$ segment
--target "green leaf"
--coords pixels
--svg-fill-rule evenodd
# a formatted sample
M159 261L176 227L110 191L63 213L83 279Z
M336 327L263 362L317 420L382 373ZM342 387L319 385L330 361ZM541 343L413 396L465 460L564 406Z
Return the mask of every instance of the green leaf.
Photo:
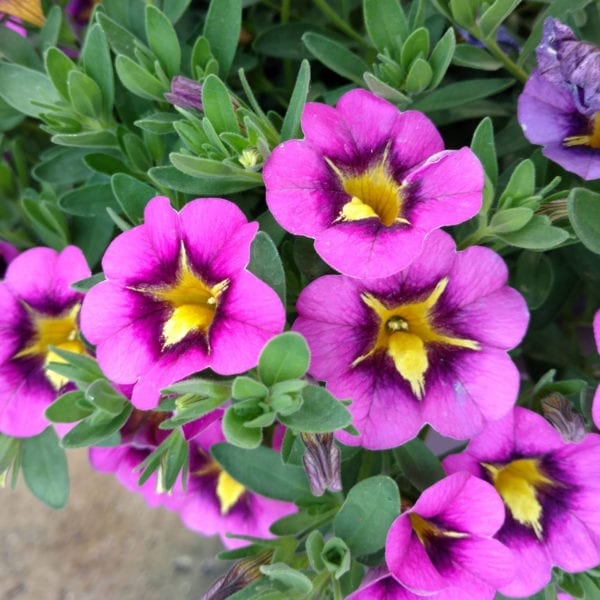
M267 397L269 393L269 389L262 383L248 376L238 376L233 381L231 394L233 398L240 400L250 398L256 398L263 399Z
M478 125L473 135L470 146L481 162L485 172L489 178L493 185L495 185L498 177L498 166L494 138L494 133L493 124L490 118L486 117Z
M83 160L83 155L85 151L79 148L69 148L53 147L49 151L44 153L31 172L36 180L50 183L56 186L68 185L87 179L92 173L85 164Z
M87 447L96 445L120 430L127 420L132 412L133 406L128 403L120 414L111 418L106 416L108 413L102 413L103 419L94 418L100 413L96 412L82 421L65 435L61 442L62 447L67 449L72 448Z
M281 141L301 137L301 132L300 125L301 117L307 97L310 85L310 64L307 60L303 60L300 66L294 87L281 129Z
M123 212L133 224L138 224L142 222L145 207L149 200L157 195L157 191L153 188L145 183L133 177L123 173L115 173L111 179L111 184L113 193L117 201Z
M71 288L77 291L86 292L98 283L105 280L104 273L99 273L87 278L83 279L71 284Z
M365 26L369 37L378 51L383 53L385 49L391 50L399 48L408 35L409 31L408 23L400 2L396 0L363 0L363 11Z
M115 200L110 184L99 184L95 185L82 187L66 193L59 200L59 207L64 211L71 214L87 217L106 214L106 208L109 207L119 212L119 206Z
M314 24L303 22L290 22L292 23L277 24L259 33L253 43L252 48L256 53L281 59L301 60L307 58L309 54L302 42L302 35L308 31L323 31Z
M464 44L458 44L455 49L452 63L456 65L486 71L496 71L502 67L502 63L490 55L487 50L466 43Z
M339 579L350 570L351 562L351 553L346 543L338 537L334 537L327 540L322 550L322 560L327 570L337 579Z
M161 468L162 484L165 490L170 491L175 484L182 470L186 471L189 458L189 447L181 432L175 429L169 437L166 452L162 455Z
M114 73L108 44L105 33L99 24L94 24L88 29L81 55L81 59L86 74L93 79L101 90L105 115L109 115L112 110L115 95L114 82Z
M313 529L307 538L305 544L307 556L310 564L313 570L318 573L325 569L325 564L321 556L325 543L321 531Z
M329 69L361 86L364 73L370 70L369 65L365 62L353 52L341 44L325 36L312 32L306 32L302 38L303 42L312 55Z
M96 148L115 148L118 144L115 136L111 131L105 130L103 131L93 131L70 134L57 134L52 136L51 141L56 144L67 146L87 147Z
M268 498L276 499L291 502L311 496L310 488L303 469L290 465L284 465L279 454L272 449L260 446L252 450L246 450L226 443L222 443L211 446L211 455L232 478L249 489Z
M524 199L532 196L535 192L535 165L530 159L526 159L518 164L512 173L508 183L498 201L500 207L509 207L513 205L515 200Z
M59 509L66 505L69 494L69 483L68 468L64 450L59 446L58 439L52 428L48 427L44 432L37 436L22 439L22 461L21 465L24 478L27 485L32 494L51 508Z
M130 58L135 58L135 51L138 46L145 47L138 38L101 11L96 11L96 18L105 33L108 42L115 54L128 56Z
M420 491L422 491L445 477L445 473L439 460L421 439L415 437L413 440L393 450L395 459L406 476L415 487Z
M428 62L421 58L417 58L412 64L405 80L405 87L407 92L411 94L418 94L427 88L431 83L433 76L433 72Z
M352 423L352 416L344 405L333 397L325 388L315 385L307 385L302 391L303 402L300 409L287 416L279 415L279 419L284 425L297 431L313 433L323 433L343 428Z
M218 182L225 189L239 191L262 185L262 176L258 173L242 169L225 163L221 161L193 156L181 153L173 152L169 156L172 163L176 168L189 175L196 177L212 178L216 186Z
M98 379L104 377L96 361L92 358L83 354L68 351L57 347L51 346L51 351L64 361L64 363L56 363L56 366L71 367L72 371L71 373L73 381L88 384Z
M111 154L100 152L93 152L86 155L84 159L85 164L92 170L109 176L121 172L129 173L130 169L122 160Z
M477 16L477 11L479 7L479 0L450 0L449 6L455 22L462 27L469 28L475 25L475 21Z
M438 86L442 80L455 54L456 43L454 31L450 27L434 47L428 61L433 71L433 77L430 84L430 88L434 88Z
M0 55L4 56L12 62L34 69L41 70L42 66L42 61L35 51L30 39L27 39L3 24L0 28Z
M502 210L495 213L490 222L489 226L492 231L497 234L502 234L517 231L523 228L533 217L534 213L531 209L524 207L516 207Z
M55 5L51 7L49 11L45 14L46 18L44 25L40 31L41 48L44 50L51 46L56 46L59 40L60 32L63 20L62 11L60 7Z
M400 63L403 69L407 71L409 70L412 63L419 58L425 58L429 55L430 38L428 29L421 27L411 33L402 46Z
M530 310L534 310L542 305L546 300L551 292L554 281L554 273L551 260L543 253L526 251L521 253L517 262L514 284L517 289L522 293L526 300Z
M46 417L52 422L67 423L80 421L90 415L93 411L92 405L86 406L84 392L79 390L66 393L60 396L51 404L47 408L45 412Z
M460 106L465 103L494 95L515 84L514 79L505 78L503 79L498 78L496 79L472 79L449 84L432 92L422 99L414 102L413 108L425 112L429 112L437 110L445 110Z
M400 514L400 497L398 487L390 477L384 476L375 476L364 480L355 485L349 492L344 503L334 519L333 526L335 534L343 539L350 549L354 556L370 554L384 547L388 530L394 520Z
M261 572L268 578L276 582L287 590L304 595L309 593L313 588L311 580L305 575L299 571L294 569L286 564L281 562L268 565L263 565L259 567Z
M258 373L260 378L265 385L270 386L278 382L300 378L306 373L310 360L310 353L306 341L300 334L293 332L284 332L269 341L260 354L258 364Z
M85 391L85 399L89 401L93 405L99 409L111 415L116 416L121 414L126 407L128 401L122 394L118 393L106 379L100 378L90 384Z
M203 35L208 40L212 54L218 62L220 75L224 80L229 73L237 47L241 29L242 7L242 0L211 0L204 24Z
M152 133L160 135L171 133L174 131L173 123L178 120L180 120L180 116L172 113L166 113L156 112L134 122L134 125L139 128Z
M247 449L252 449L257 448L261 444L263 436L262 429L257 427L246 427L247 416L238 414L235 409L235 405L229 407L223 416L222 425L223 432L228 442L240 448Z
M99 260L103 254L112 237L114 226L112 220L108 217L95 216L97 217L73 217L71 221L71 242L80 248L84 254L89 265L93 267Z
M275 290L279 297L285 305L286 297L286 288L285 275L281 259L277 248L267 233L260 231L256 235L251 246L251 255L248 270Z
M557 247L569 238L569 233L558 227L552 226L548 217L541 215L534 215L527 225L518 231L497 236L508 244L517 247L534 250L548 250Z
M0 67L0 97L13 108L23 114L37 118L48 109L33 103L53 104L59 101L59 97L50 80L46 75L38 71L16 64L1 62Z
M588 249L597 254L600 254L600 194L584 188L573 188L569 194L568 199L568 212L570 221L576 234L580 240Z
M478 21L479 28L485 38L492 38L497 30L505 19L514 11L521 2L521 0L495 0L491 6L482 14Z
M139 97L151 100L164 101L164 94L168 90L154 75L150 73L143 67L126 55L119 54L115 60L115 64L118 76L125 87L131 92Z
M233 108L232 99L228 89L222 81L215 75L210 74L202 83L202 104L205 116L208 118L217 133L228 132L240 133L240 129L238 119Z
M157 8L150 4L146 4L145 22L146 36L151 50L154 52L167 76L172 77L176 75L180 72L181 52L179 41L174 28L168 17Z
M411 104L412 100L407 96L378 78L372 72L365 72L363 78L365 83L371 92L379 96L393 102L403 108Z
M162 10L172 23L176 23L183 15L189 6L191 1L192 0L165 0L162 4Z

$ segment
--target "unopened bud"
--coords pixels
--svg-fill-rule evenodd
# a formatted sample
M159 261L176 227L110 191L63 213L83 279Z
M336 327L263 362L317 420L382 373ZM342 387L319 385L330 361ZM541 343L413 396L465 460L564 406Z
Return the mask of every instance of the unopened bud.
M200 83L183 76L175 76L171 82L171 92L164 94L165 98L172 104L181 108L188 109L194 109L201 112L203 109L201 98L202 87Z
M334 442L333 433L316 434L302 433L301 436L306 448L303 460L304 466L313 495L320 496L327 490L338 492L342 490L341 477L341 457L339 448Z
M545 417L559 433L565 442L577 443L582 441L586 434L583 420L581 416L573 412L570 402L564 398L561 394L555 392L541 400L542 411Z

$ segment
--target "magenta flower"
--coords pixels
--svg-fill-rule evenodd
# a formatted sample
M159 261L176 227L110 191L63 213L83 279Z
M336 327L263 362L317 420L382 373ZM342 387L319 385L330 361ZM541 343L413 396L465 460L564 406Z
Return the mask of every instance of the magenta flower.
M282 304L275 292L246 269L250 255L250 245L258 227L256 223L248 223L242 212L228 200L212 198L191 201L179 213L172 209L166 197L156 197L145 208L145 223L119 235L109 246L101 262L107 279L88 291L82 309L82 332L96 346L99 365L109 378L119 384L134 384L132 403L141 410L157 407L160 389L195 372L208 368L225 375L243 372L256 365L259 353L266 342L283 328L285 316Z
M214 444L226 441L219 420L207 427L191 441L189 474L184 492L175 494L173 499L183 522L188 528L207 536L219 534L225 546L231 548L247 545L246 541L228 538L224 534L229 533L267 538L273 537L269 530L270 525L278 519L296 511L295 505L263 497L250 491L224 471L210 455L210 449Z
M49 248L33 248L17 256L9 265L4 279L0 286L0 432L8 436L27 437L39 434L50 424L44 414L45 409L56 398L67 382L65 378L51 371L45 372L45 364L62 360L51 350L50 346L73 352L82 353L86 350L79 338L77 321L82 295L69 287L73 282L90 276L90 272L82 252L74 246L69 246L59 253Z
M563 167L587 180L600 178L600 53L599 47L577 40L571 29L556 19L547 18L544 24L542 41L537 48L538 68L531 74L519 99L518 108L518 119L529 142L543 146L543 154Z
M6 270L8 266L12 261L20 252L11 244L7 242L0 240L0 280L5 276Z
M594 422L596 427L600 429L600 385L596 390L593 401L592 414ZM593 323L593 329L595 338L596 346L600 352L600 310L598 310L595 315Z
M445 458L444 466L448 472L465 470L492 483L502 498L507 509L507 518L495 537L514 553L517 568L514 580L498 590L503 594L518 597L531 595L543 588L551 580L551 567L556 566L568 572L576 572L588 569L600 564L600 515L598 508L600 499L600 435L590 434L579 444L565 443L557 431L538 414L523 408L517 408L503 419L489 424L484 431L472 439L464 452Z
M421 255L406 271L384 279L363 281L340 275L328 275L314 281L301 292L297 305L299 317L292 327L307 339L311 352L310 374L327 383L327 388L340 399L350 398L354 425L360 433L359 438L341 431L336 434L343 443L375 449L392 448L413 438L426 422L444 435L462 440L480 431L487 421L501 418L513 407L519 388L519 372L505 352L517 345L523 337L528 321L527 307L521 295L506 285L508 272L504 261L490 249L474 246L457 253L452 238L442 231L433 233L427 240Z
M478 213L482 202L483 173L481 165L469 148L444 152L442 139L432 123L421 113L414 111L399 112L392 104L364 90L349 91L340 98L336 108L317 103L307 103L301 118L305 139L284 142L274 150L263 170L267 203L274 217L284 229L294 234L315 238L315 249L326 263L342 273L353 277L376 278L392 275L409 265L418 255L425 239L434 229L463 222Z
M457 597L481 600L492 600L498 587L505 585L511 581L514 573L513 557L509 550L492 537L504 523L504 509L500 497L490 485L465 472L454 474L436 483L423 492L415 504L396 519L388 531L385 549L386 564L394 578L405 587L419 595L434 594L455 587Z

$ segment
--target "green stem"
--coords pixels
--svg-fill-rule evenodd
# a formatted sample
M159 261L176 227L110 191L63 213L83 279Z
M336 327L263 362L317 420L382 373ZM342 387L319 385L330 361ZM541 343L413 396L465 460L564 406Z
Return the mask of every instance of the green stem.
M467 248L468 246L475 245L480 242L487 237L490 237L491 233L486 224L485 226L481 227L458 244L457 245L458 249L461 250Z
M522 83L526 82L528 78L528 73L514 62L499 46L495 39L484 38L477 29L474 29L469 32L485 45L486 49L499 61L500 61L506 70Z
M291 8L291 0L282 0L281 13L281 23L284 24L288 22L289 20Z
M356 31L352 28L350 24L343 20L328 4L325 0L314 0L315 5L324 13L335 26L364 47L368 47L368 45L364 38Z
M357 483L369 477L371 469L373 458L373 453L369 451L365 450L363 454L361 465L359 471L357 478Z
M331 579L333 586L334 600L343 600L344 596L343 596L340 583L338 579L336 579L332 574Z

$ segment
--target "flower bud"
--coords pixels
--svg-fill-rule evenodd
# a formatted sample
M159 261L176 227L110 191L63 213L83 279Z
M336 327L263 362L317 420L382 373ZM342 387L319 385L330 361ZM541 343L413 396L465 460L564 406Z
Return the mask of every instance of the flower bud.
M171 92L164 94L165 98L172 104L181 108L188 109L194 109L198 111L203 111L201 99L202 86L198 82L182 76L175 76L171 82Z
M555 392L541 400L542 410L544 416L559 433L565 442L576 443L581 442L584 438L586 433L582 417L572 411L571 403L560 394Z
M338 492L342 490L341 477L341 459L339 447L334 443L333 434L329 433L316 434L302 433L301 436L306 448L303 460L304 466L313 495L320 496L327 490Z

